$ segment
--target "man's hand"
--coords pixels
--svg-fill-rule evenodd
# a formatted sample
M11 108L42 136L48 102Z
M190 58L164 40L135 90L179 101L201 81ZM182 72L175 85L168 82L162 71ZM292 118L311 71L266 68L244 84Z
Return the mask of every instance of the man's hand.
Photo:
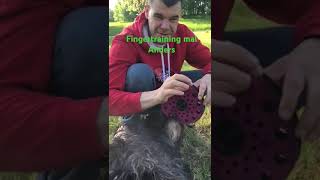
M257 76L262 73L262 69L257 58L247 50L240 46L230 42L224 42L216 40L212 40L213 60L212 66L213 78L213 103L214 105L226 107L234 104L236 100L234 95L238 93L246 90L249 88L251 81L251 76Z
M190 85L192 84L192 83L191 79L184 75L180 74L176 74L172 76L168 78L167 78L161 86L161 87L155 90L146 92L142 92L140 99L141 106L142 110L146 110L147 109L163 103L167 102L169 98L175 95L180 95L180 96L184 95L184 91L188 90Z
M275 63L268 67L264 72L274 80L278 81L283 79L282 96L279 108L279 114L282 119L286 120L290 119L295 111L298 104L298 100L303 91L306 90L306 105L296 131L297 136L307 140L319 139L320 135L320 112L318 108L320 107L320 39L309 39L304 41L289 54L283 57Z
M184 95L184 91L188 90L191 84L192 84L192 80L186 76L181 74L174 74L174 75L166 79L159 89L156 90L156 97L155 97L158 101L161 104L168 101L169 98L175 95L179 95L180 96Z
M211 74L206 74L200 79L195 82L194 85L199 88L198 99L201 100L203 99L204 95L206 96L203 103L205 105L207 105L211 103Z

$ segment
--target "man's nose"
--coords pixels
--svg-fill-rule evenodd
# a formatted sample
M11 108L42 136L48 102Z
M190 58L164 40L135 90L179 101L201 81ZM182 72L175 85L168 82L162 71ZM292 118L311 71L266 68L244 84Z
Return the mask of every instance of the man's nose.
M171 23L166 19L164 19L161 23L161 24L160 28L163 29L169 29L170 25L169 23Z

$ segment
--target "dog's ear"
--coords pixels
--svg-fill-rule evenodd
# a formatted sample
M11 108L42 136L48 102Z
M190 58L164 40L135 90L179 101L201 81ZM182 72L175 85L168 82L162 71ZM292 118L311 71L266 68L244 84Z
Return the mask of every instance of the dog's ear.
M180 141L180 140L182 137L183 132L184 128L184 126L180 123L177 121L170 119L169 119L166 125L165 129L166 133L168 136L170 140L173 144L175 144Z

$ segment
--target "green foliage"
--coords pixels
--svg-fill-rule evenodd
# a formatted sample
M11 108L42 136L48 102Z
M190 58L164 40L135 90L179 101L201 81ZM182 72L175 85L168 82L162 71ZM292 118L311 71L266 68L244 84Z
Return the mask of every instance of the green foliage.
M210 15L211 11L211 1L209 0L182 0L182 5L183 13L184 17L186 17L198 15Z
M113 17L115 21L121 21L119 22L129 21L133 21L137 14L138 14L143 11L144 8L148 0L119 0L115 7L114 13ZM198 15L210 15L211 11L211 1L207 0L182 0L182 4L183 14L184 17L188 17Z
M115 21L121 21L119 22L129 21L133 21L136 16L142 11L145 5L146 1L147 0L119 0L115 7L114 13L113 17Z
M113 18L114 13L110 8L109 10L109 21L112 22L114 21L114 16Z
M127 8L128 6L128 9L126 10L133 12L137 13L137 14L141 12L142 12L143 9L147 2L147 0L123 0L124 3Z

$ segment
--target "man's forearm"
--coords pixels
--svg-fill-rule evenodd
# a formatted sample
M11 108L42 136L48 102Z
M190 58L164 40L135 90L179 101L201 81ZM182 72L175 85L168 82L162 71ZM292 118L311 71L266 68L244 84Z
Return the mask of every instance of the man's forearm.
M141 107L142 110L146 110L147 109L155 106L159 104L160 104L160 102L157 97L157 90L152 90L154 91L142 92L140 99Z
M88 161L102 158L103 154L101 146L97 140L97 130L95 121L102 98L97 97L80 100L73 100L69 98L48 96L48 95L27 90L24 88L18 88L4 87L0 84L0 115L1 119L0 134L0 169L7 171L38 171L50 168L62 168L69 167L79 162ZM2 137L10 137L10 141ZM41 136L38 135L40 130Z

